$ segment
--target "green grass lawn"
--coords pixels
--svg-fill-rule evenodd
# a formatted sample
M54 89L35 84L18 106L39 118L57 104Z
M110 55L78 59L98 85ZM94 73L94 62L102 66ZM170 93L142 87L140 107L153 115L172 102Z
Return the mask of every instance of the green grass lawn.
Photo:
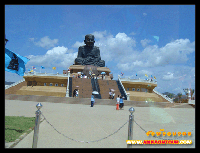
M8 142L12 142L16 140L18 138L24 133L26 133L30 132L29 129L33 129L35 124L35 117L27 117L11 116L5 116L5 141Z

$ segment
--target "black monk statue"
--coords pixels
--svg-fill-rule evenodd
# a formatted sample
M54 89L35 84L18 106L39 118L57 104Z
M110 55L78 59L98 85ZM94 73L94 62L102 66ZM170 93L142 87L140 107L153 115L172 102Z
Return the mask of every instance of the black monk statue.
M105 61L103 60L101 60L100 52L99 47L94 46L95 41L94 40L94 35L90 34L86 35L85 38L84 43L87 45L81 46L79 47L78 51L78 55L76 59L75 60L75 65L92 65L100 67L105 67Z

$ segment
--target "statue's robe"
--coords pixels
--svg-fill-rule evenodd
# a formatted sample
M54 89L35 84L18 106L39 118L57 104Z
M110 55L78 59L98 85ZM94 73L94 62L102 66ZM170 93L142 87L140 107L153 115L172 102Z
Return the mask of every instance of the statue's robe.
M99 47L94 46L90 47L92 46L88 46L84 45L86 46L80 46L78 50L78 55L76 59L75 60L75 65L92 65L100 67L105 67L105 61L103 60L101 60Z

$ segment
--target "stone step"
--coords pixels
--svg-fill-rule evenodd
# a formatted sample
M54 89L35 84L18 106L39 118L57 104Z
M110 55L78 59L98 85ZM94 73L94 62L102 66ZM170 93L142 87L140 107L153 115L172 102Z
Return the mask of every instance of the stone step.
M5 99L10 100L18 100L25 101L44 102L60 103L73 104L79 104L90 105L91 103L90 98L82 98L64 97L59 97L47 96L29 95L23 95L7 94L6 96L5 94ZM128 101L124 100L124 106L140 107L151 107L170 108L193 108L193 107L186 103L183 104L179 103L160 102L152 102L134 101ZM116 100L104 99L95 99L95 105L110 105L114 107L116 106Z

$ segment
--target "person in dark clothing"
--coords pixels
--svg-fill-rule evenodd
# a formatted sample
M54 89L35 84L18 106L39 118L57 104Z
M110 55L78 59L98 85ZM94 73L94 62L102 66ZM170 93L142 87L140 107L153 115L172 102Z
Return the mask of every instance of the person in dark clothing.
M91 96L91 107L93 107L95 102L95 98L93 94Z
M76 88L73 92L73 97L75 97L76 93Z
M120 96L120 101L119 108L122 109L124 105L123 98L124 97Z

